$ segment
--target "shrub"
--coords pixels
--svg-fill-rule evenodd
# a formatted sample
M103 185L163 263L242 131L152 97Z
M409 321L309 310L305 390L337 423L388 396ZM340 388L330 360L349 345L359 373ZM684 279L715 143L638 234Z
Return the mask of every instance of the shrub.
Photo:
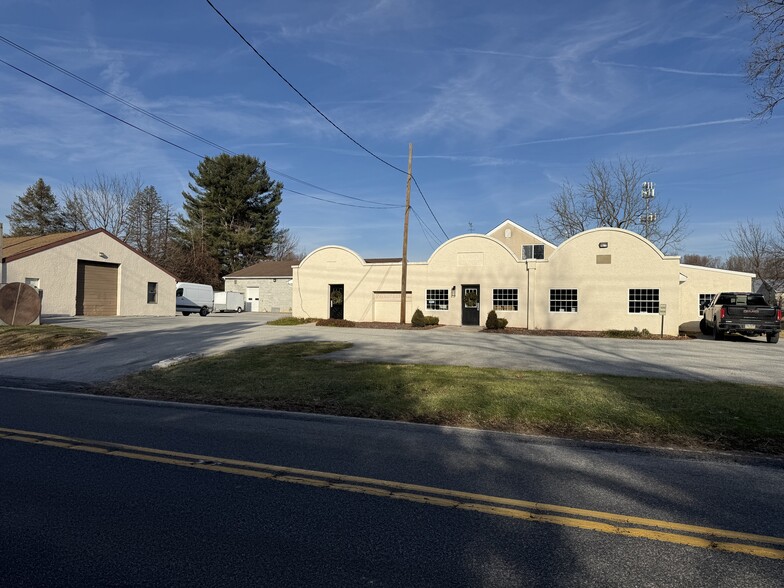
M426 326L435 326L439 324L439 317L435 316L431 316L429 315L424 317Z
M507 326L508 322L508 320L504 318L499 318L497 319L498 323L498 327L499 329L503 329Z
M417 327L423 327L427 325L426 320L424 315L420 309L417 309L412 316L411 321L412 326Z
M499 320L495 311L491 310L488 314L487 319L485 324L486 328L494 330L499 328Z

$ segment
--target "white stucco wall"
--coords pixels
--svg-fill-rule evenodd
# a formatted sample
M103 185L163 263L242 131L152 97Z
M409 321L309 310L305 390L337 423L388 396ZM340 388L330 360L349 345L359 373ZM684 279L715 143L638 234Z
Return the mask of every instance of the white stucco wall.
M567 330L646 329L657 334L663 326L660 313L637 313L629 311L629 289L659 289L659 303L666 306L664 334L677 334L682 323L693 319L699 293L728 290L749 290L752 275L682 266L678 256L665 256L651 243L639 235L622 229L601 228L581 233L552 250L546 250L546 260L520 260L502 239L480 234L463 235L447 241L434 252L428 261L408 264L407 290L411 292L405 315L408 322L416 307L430 315L438 316L441 324L458 325L462 323L461 285L476 284L480 286L480 324L484 324L487 314L493 307L493 288L516 288L518 292L518 311L495 311L514 327ZM399 303L395 312L394 293L399 297L401 278L401 263L368 264L355 252L339 246L328 246L314 251L293 269L292 312L294 316L323 318L329 316L329 293L331 284L343 284L345 289L344 318L355 321L399 321ZM550 312L550 289L576 289L578 294L578 312ZM444 289L450 292L447 310L427 310L426 289ZM495 232L504 235L504 224ZM520 245L511 235L512 247ZM384 299L383 308L376 301Z
M167 316L175 314L175 278L105 233L98 233L6 263L7 282L25 282L25 278L40 278L39 287L43 292L42 315L61 315L74 316L76 311L77 261L84 260L105 263L119 264L118 275L117 315L122 316ZM156 282L158 286L158 303L147 304L147 282Z

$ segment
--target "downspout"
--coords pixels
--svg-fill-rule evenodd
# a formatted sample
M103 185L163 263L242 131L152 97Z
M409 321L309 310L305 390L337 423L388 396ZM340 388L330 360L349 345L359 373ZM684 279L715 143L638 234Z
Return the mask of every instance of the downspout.
M0 221L0 284L6 283L7 277L7 273L6 264L4 260L3 251L3 225Z
M527 278L527 312L526 329L533 329L536 323L535 318L536 280L536 276L535 272L536 268L536 262L532 260L526 260Z

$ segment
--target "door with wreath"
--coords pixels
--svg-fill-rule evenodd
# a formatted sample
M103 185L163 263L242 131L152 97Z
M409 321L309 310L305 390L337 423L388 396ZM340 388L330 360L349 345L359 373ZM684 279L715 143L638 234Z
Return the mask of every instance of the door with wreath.
M335 319L344 319L344 284L332 284L330 287L330 318Z
M462 285L462 325L480 325L480 311L479 307L480 297L480 289L479 285Z

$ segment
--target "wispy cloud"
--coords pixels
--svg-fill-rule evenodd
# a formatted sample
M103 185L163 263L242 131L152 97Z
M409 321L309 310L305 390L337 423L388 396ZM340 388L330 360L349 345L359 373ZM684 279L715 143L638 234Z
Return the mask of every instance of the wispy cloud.
M622 68L626 68L661 72L681 75L696 76L719 77L728 77L733 78L744 77L743 73L717 72L699 71L679 69L660 66L649 66L634 64L628 64L615 62L594 60L594 64Z
M677 125L672 125L659 127L608 132L582 135L578 135L536 140L512 144L502 146L507 148L541 144L566 142L586 140L605 137L638 135L652 133L656 133L677 130L682 130L701 127L731 124L746 123L752 120L748 117L737 117L734 118Z

